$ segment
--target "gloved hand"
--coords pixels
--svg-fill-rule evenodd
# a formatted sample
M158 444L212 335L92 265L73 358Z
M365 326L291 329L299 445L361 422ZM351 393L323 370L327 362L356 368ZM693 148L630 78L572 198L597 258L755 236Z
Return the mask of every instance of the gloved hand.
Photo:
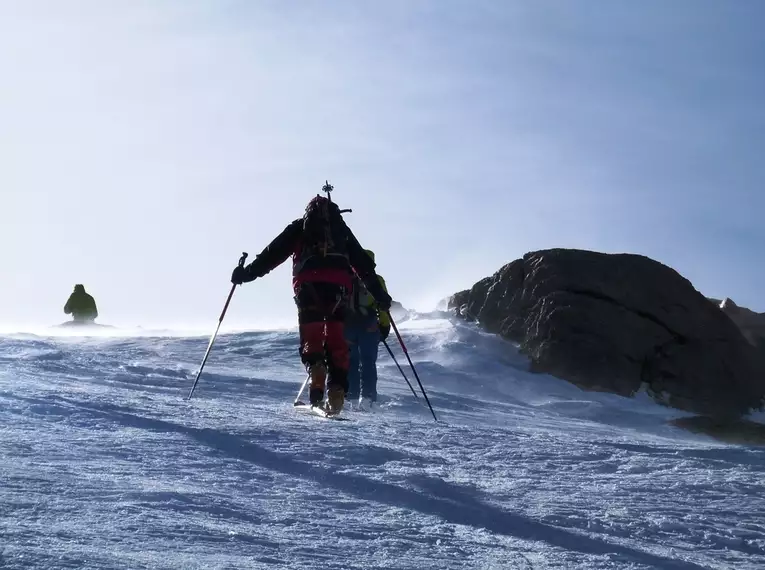
M233 270L231 278L231 282L236 285L240 285L244 282L246 277L247 277L247 273L245 267L239 265Z
M380 328L380 342L385 341L388 337L390 333L391 327L390 325L384 326L386 325L380 325L379 330Z

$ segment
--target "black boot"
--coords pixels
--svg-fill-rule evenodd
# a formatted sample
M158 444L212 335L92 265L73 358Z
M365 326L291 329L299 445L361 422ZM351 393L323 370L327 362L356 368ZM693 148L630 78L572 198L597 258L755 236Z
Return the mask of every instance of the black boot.
M309 392L309 400L311 406L320 406L323 404L324 396L324 389L317 389L311 388Z

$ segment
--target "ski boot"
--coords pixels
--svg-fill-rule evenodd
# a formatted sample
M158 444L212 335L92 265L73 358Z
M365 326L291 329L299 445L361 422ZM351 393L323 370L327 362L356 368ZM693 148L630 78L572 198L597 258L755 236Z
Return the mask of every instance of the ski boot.
M341 386L331 385L328 390L327 395L327 404L326 409L327 413L334 415L338 414L343 408L345 396L343 387Z
M309 396L310 405L313 407L322 407L323 403L326 383L327 371L325 364L322 362L317 362L309 366L309 372L311 379L310 383Z

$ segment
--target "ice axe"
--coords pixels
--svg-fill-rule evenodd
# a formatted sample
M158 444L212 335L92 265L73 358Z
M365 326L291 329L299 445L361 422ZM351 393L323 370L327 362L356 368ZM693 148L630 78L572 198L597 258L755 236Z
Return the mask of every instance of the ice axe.
M322 188L322 192L325 192L327 195L328 202L332 202L331 196L331 192L334 191L334 186L327 181L325 181L325 185ZM353 209L340 209L339 212L340 214L347 213L351 213Z
M211 350L220 328L235 290L237 284L233 284L230 291L222 311L215 331L210 339L208 346L193 385L188 395L187 399L191 399L193 393L196 387ZM243 267L248 255L247 251L243 253L238 263L238 267Z

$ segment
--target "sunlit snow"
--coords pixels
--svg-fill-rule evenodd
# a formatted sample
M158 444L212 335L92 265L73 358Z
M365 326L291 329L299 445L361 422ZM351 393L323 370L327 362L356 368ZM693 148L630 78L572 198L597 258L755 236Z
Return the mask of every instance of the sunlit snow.
M555 378L527 373L527 360L502 340L437 315L402 322L400 328L439 419L436 423L421 400L416 401L384 349L379 352L381 404L375 413L343 412L353 421L335 422L296 412L291 405L303 379L294 331L243 332L220 335L192 400L184 400L209 339L167 332L124 336L124 331L89 337L27 333L0 337L0 567L11 569L221 569L279 568L418 569L463 568L484 569L755 569L765 567L765 452L761 447L728 444L672 426L667 421L687 414L656 405L646 397L631 399L584 391ZM407 361L392 336L391 345L404 368Z

